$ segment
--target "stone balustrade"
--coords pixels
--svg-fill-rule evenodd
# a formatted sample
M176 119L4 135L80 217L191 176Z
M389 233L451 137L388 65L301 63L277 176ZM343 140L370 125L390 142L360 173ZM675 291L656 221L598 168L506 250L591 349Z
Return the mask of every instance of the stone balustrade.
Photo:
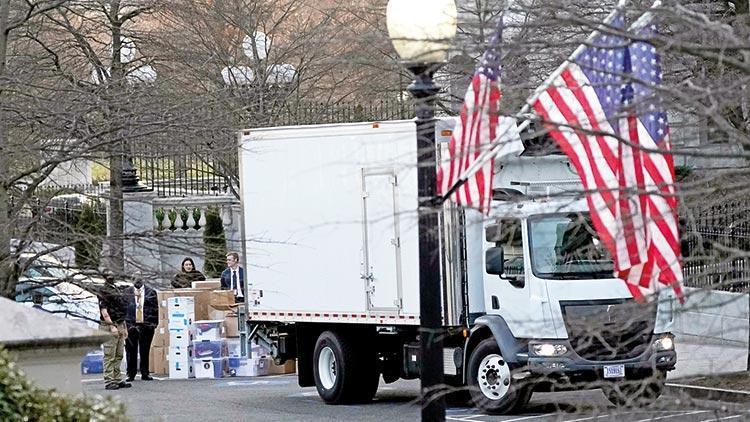
M237 206L238 202L234 197L186 197L184 198L158 198L154 200L153 205L154 212L153 219L155 231L202 231L206 223L206 213L209 207L218 207L223 225L228 226L234 222L232 208Z
M139 270L145 273L156 274L151 283L160 286L167 286L172 277L179 269L183 258L187 256L193 259L197 268L202 271L204 267L205 253L203 236L207 210L211 207L218 208L223 227L228 250L242 250L240 202L233 196L207 196L160 198L151 192L125 194L124 210L125 218L124 230L126 235L134 235L124 241L126 270L131 271Z

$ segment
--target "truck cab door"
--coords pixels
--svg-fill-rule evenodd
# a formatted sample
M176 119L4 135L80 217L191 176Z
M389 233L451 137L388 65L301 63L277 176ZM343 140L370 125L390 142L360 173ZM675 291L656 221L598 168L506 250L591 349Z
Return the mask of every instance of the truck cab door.
M398 179L394 171L375 171L362 169L362 210L363 222L362 226L363 252L362 278L365 283L365 293L368 311L400 311L402 307L402 281L401 250L398 193Z
M534 278L531 274L528 256L528 240L525 228L525 221L517 218L503 218L485 225L485 267L484 280L485 304L487 313L501 315L515 336L519 338L538 338L554 332L554 328L549 325L549 304L546 298L546 287L543 282Z

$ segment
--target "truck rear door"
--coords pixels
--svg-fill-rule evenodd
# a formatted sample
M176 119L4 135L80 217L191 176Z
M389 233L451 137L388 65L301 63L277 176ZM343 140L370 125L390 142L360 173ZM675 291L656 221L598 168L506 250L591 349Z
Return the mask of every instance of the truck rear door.
M402 273L398 194L398 179L396 173L390 170L372 170L362 169L363 258L363 275L368 309L372 311L400 311L402 307Z

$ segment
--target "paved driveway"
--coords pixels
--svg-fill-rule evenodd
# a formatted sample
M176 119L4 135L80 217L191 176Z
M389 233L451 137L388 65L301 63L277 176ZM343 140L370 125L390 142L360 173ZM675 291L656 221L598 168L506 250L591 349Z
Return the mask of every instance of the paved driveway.
M213 420L232 421L385 421L390 422L419 420L421 410L416 402L418 395L418 381L401 381L388 385L382 384L373 404L352 406L326 406L318 397L315 388L299 388L294 375L254 378L229 378L213 380L159 380L151 382L134 381L133 388L110 392L126 404L129 416L135 421L177 421L181 422ZM750 420L750 413L737 409L724 411L668 397L663 397L651 408L639 410L619 410L609 404L599 390L570 393L536 393L528 407L522 414L503 416L486 416L472 408L448 408L447 419L453 421L564 421L568 422L609 421L653 421L676 422L733 421ZM88 394L105 394L102 381L92 377L84 380L84 391Z

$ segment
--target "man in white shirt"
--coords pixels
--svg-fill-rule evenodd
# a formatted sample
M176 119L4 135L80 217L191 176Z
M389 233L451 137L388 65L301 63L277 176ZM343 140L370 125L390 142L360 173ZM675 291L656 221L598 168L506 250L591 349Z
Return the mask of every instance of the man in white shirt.
M236 304L244 301L245 291L245 286L244 269L239 264L239 254L236 252L229 252L226 256L227 268L222 272L220 280L221 282L221 288L225 290L233 290Z

